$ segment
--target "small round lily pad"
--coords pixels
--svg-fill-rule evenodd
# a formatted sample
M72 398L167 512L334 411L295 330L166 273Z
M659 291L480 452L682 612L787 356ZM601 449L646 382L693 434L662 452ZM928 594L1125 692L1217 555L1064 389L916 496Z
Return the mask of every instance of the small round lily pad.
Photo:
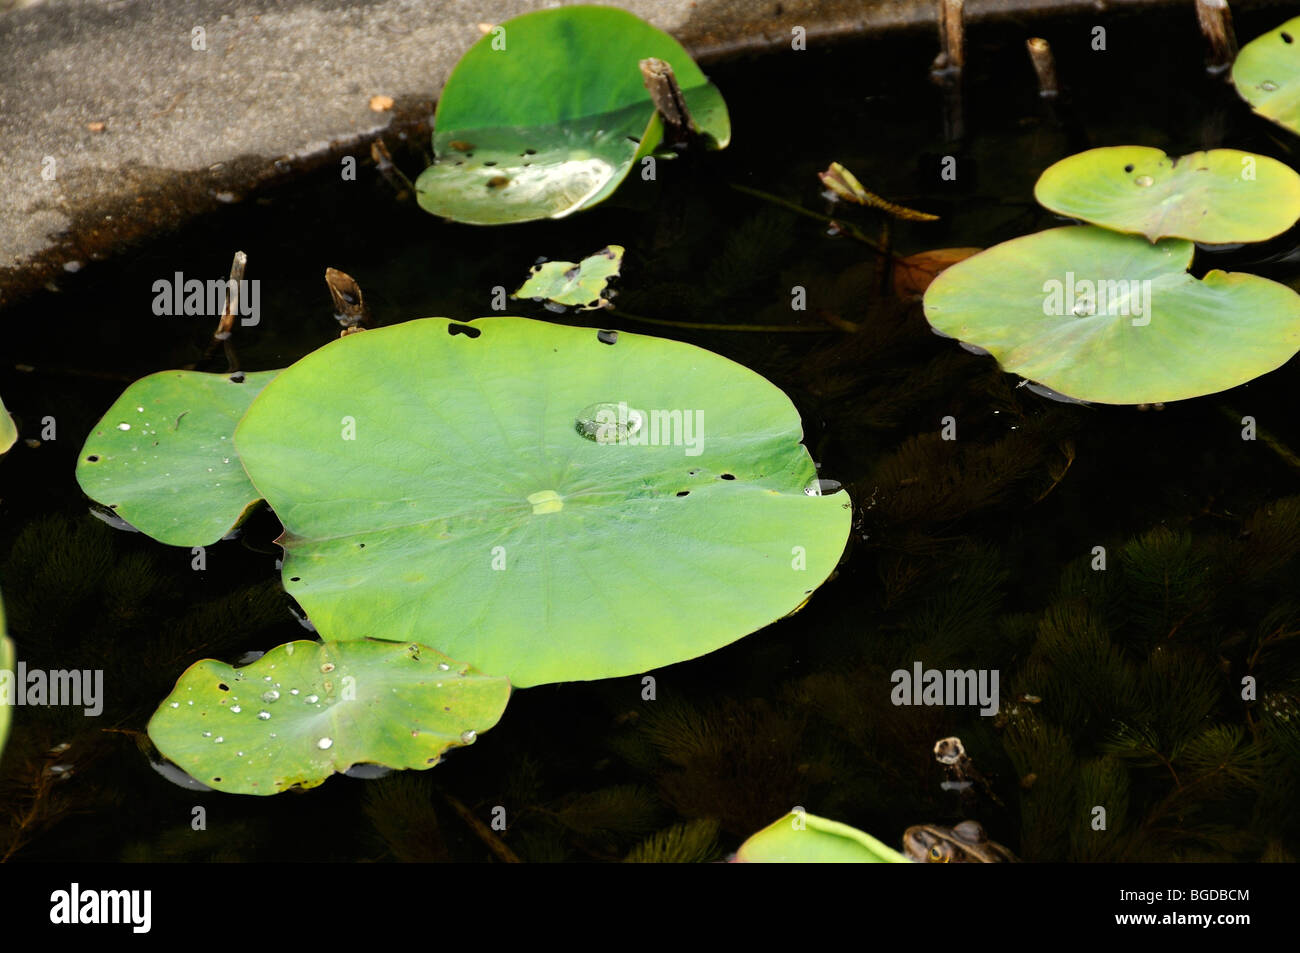
M1284 285L1253 275L1212 270L1199 280L1187 273L1195 248L1190 242L1169 238L1158 243L1092 226L1065 226L1010 240L955 264L938 275L923 297L926 317L939 332L990 352L1003 369L1081 401L1117 404L1166 402L1219 392L1251 380L1286 363L1300 348L1300 296Z
M738 850L734 861L744 863L909 863L908 858L866 833L851 826L800 811L794 811L750 837Z
M526 282L510 297L518 299L542 299L562 307L576 307L580 310L592 310L608 304L604 296L608 282L619 275L624 250L622 246L610 245L576 263L567 261L549 261L534 265Z
M7 411L2 401L0 401L0 455L9 450L16 441L18 436L18 432L12 417Z
M160 752L202 784L227 793L271 795L295 786L310 788L360 762L400 769L424 769L433 766L448 749L469 744L501 718L511 690L506 678L483 676L423 645L360 640L337 643L298 641L276 647L241 669L215 660L202 660L186 670L148 724L148 734Z
M1171 158L1159 149L1141 146L1096 148L1062 159L1043 172L1035 187L1035 197L1043 206L1057 213L1115 230L1142 234L1153 242L1166 236L1206 243L1262 242L1287 230L1300 218L1300 175L1281 162L1265 156L1228 149L1218 149Z
M133 382L99 422L83 445L75 473L83 492L147 535L166 544L189 547L209 545L219 540L243 519L260 497L247 478L233 444L234 427L262 388L276 376L277 371L250 373L233 380L229 375L167 370Z
M1231 76L1238 93L1249 103L1254 112L1300 135L1300 17L1296 17L1263 34L1241 48L1232 66Z

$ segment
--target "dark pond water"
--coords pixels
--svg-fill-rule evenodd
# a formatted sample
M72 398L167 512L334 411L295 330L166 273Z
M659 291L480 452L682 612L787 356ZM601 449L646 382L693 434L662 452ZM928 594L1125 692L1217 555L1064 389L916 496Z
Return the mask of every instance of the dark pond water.
M1062 405L1032 393L993 365L930 333L917 304L885 295L870 248L730 185L754 188L825 213L815 173L838 159L875 192L943 216L936 224L893 223L898 252L995 243L1054 223L1031 199L1039 171L1087 146L1139 143L1178 153L1229 144L1300 164L1295 138L1253 116L1228 85L1204 78L1192 14L980 27L971 32L965 138L945 142L940 93L926 79L934 43L927 33L717 65L709 71L729 99L735 132L730 150L662 166L658 182L631 182L609 203L565 221L495 229L442 224L405 202L366 164L354 183L329 172L238 205L108 263L95 263L6 314L0 391L30 437L52 416L57 439L17 447L0 465L0 576L12 634L29 667L104 669L105 712L90 720L61 709L21 709L0 772L0 854L21 859L488 860L494 855L456 811L507 808L506 845L524 860L618 860L652 833L690 821L687 856L717 858L794 805L853 824L895 845L908 825L974 818L1026 860L1291 859L1300 851L1300 656L1300 472L1295 363L1237 390L1153 410ZM432 771L371 780L336 777L318 789L263 799L188 792L151 771L140 732L183 668L203 657L230 659L304 636L277 581L274 516L255 517L241 537L208 549L206 571L191 570L191 555L94 520L72 474L84 436L131 379L201 360L212 322L152 314L153 281L174 275L218 279L241 248L262 288L262 324L236 334L244 369L279 368L338 335L321 274L330 265L356 276L381 324L430 315L485 316L494 285L515 288L537 256L575 260L612 241L628 248L616 313L587 323L686 339L755 368L794 398L822 473L847 485L855 504L855 533L843 565L803 611L710 656L657 671L658 700L643 702L640 677L518 691L500 725ZM999 671L1004 711L892 706L890 673L913 664ZM1291 283L1300 278L1292 233L1262 247L1198 257L1197 267L1243 268ZM1038 99L1022 40L1034 32L1052 41L1069 101L1052 108ZM933 743L958 735L988 787L944 791ZM675 322L802 326L818 333L712 332L638 322L629 315ZM1239 35L1250 39L1295 11L1238 17ZM884 221L866 211L844 217L877 234ZM193 806L207 806L208 832L190 830ZM808 311L790 311L792 286L807 289ZM939 178L943 155L957 157L956 180ZM1092 26L1106 26L1107 50L1091 49ZM409 147L396 158L412 174L422 161ZM1245 415L1257 420L1259 440L1241 439ZM1258 679L1257 700L1241 699L1245 675ZM1107 831L1091 829L1094 807L1107 808ZM516 313L580 323L530 305ZM957 441L939 439L946 416L956 419ZM1106 549L1106 571L1090 569L1096 546Z

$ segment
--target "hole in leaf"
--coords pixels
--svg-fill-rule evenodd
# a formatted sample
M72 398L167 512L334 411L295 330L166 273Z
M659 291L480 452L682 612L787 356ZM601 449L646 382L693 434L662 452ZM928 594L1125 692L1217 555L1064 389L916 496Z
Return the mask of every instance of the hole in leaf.
M212 782L218 783L222 781L222 777L214 777Z
M296 582L300 581L300 577L295 576L290 578L290 581Z
M1131 173L1134 169L1134 164L1127 164L1124 168L1125 173Z
M221 691L230 691L229 687L225 682L219 683L217 687Z
M231 374L229 378L231 382L241 384L245 382L245 375L243 371L238 371L232 374Z
M720 479L727 480L734 480L736 479L734 475L729 473L724 473L720 475Z
M484 162L483 165L487 167L491 167L496 165L497 163L494 161L489 160Z
M1283 41L1287 44L1291 44L1294 42L1293 38L1290 34L1286 32L1282 32L1280 35Z
M618 337L618 332L614 331L602 330L597 333L598 341L607 345L613 345L617 343Z
M684 490L676 493L676 497L684 497L689 495L690 490Z
M358 544L359 549L360 548L365 548L366 544L363 542Z
M472 339L479 337L482 332L480 329L467 325L453 323L448 325L448 333L453 336L462 334L467 336Z
M536 154L536 150L529 148L524 150L521 154L523 156L530 156Z

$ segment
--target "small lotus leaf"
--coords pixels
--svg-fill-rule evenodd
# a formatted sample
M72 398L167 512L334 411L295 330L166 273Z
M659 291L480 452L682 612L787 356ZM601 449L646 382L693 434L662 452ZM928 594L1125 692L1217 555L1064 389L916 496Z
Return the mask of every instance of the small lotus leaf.
M820 495L796 410L781 391L748 369L691 345L646 336L567 327L509 316L462 324L435 317L343 337L308 355L267 386L236 430L236 442L250 477L284 524L284 583L326 639L371 636L424 642L487 673L508 675L516 686L628 675L705 654L788 614L831 574L847 542L852 512L846 492Z
M0 400L0 454L7 452L17 440L18 432L12 417L7 411L2 400Z
M425 769L435 764L448 749L472 743L477 734L494 726L502 715L511 690L505 678L483 676L423 645L360 640L338 643L298 641L276 647L241 669L215 660L198 661L185 672L149 722L148 734L160 752L201 783L227 793L271 795L297 785L307 789L356 764L366 763L401 769Z
M1300 176L1287 165L1265 156L1226 149L1198 152L1175 159L1156 148L1136 146L1096 148L1059 160L1042 173L1035 188L1035 199L1054 212L1119 231L1139 233L1154 241L1166 236L1206 243L1262 242L1287 230L1300 218Z
M1171 238L1152 244L1138 237L1089 226L1066 226L1010 240L955 264L938 275L923 297L926 317L939 332L990 352L1003 368L1078 400L1116 404L1167 402L1219 392L1251 380L1286 363L1300 348L1300 297L1287 286L1253 275L1212 270L1199 280L1186 273L1194 252L1192 243Z
M654 151L662 141L663 129L641 76L639 61L654 57L670 62L697 128L715 148L724 148L730 137L729 117L721 96L675 39L631 14L611 7L575 6L530 13L502 22L467 51L450 75L436 108L434 139L436 162L416 180L417 199L428 212L472 224L495 224L564 216L602 201L618 187L636 161Z
M232 442L235 425L261 390L279 372L271 371L246 374L240 384L227 375L184 371L166 371L147 376L131 384L100 421L82 448L75 474L84 492L150 537L167 544L190 547L208 545L219 540L241 521L260 497L245 474Z
M579 310L593 310L607 303L603 297L608 282L619 274L624 250L622 246L610 245L577 263L565 261L549 261L533 266L528 279L511 297L518 299L534 299L541 298L562 306L577 306Z
M7 637L3 605L0 601L0 679L7 683L9 690L0 691L0 754L2 754L10 729L12 717L10 692L14 687L13 680L16 662L14 643Z
M1238 92L1251 106L1255 112L1295 133L1300 133L1300 28L1300 17L1296 17L1263 34L1241 48L1232 66L1232 80Z
M796 810L750 837L738 850L734 861L744 863L908 863L908 858L862 831L845 824Z

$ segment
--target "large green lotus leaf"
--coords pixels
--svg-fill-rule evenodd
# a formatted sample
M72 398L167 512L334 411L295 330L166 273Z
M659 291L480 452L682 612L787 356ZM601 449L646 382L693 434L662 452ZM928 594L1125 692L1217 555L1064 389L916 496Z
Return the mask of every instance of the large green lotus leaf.
M6 632L4 611L2 602L0 602L0 673L9 673L3 677L12 680L15 669L15 654L14 643L7 637ZM2 754L9 734L12 716L11 709L12 705L4 694L0 694L0 754Z
M1207 243L1260 242L1284 232L1300 218L1300 175L1284 164L1269 157L1227 149L1197 152L1173 160L1159 149L1137 146L1096 148L1062 159L1043 172L1035 187L1035 198L1051 211L1116 230L1142 234L1153 242L1166 236Z
M924 297L925 316L938 331L991 352L1005 371L1017 374L1079 400L1115 404L1165 402L1219 392L1251 380L1286 363L1300 348L1300 296L1284 285L1252 275L1213 270L1199 280L1186 273L1195 245L1171 238L1157 243L1091 226L1066 226L1014 239L984 251L946 269L930 285ZM1089 298L1081 281L1093 284L1095 293Z
M716 148L726 147L731 133L725 102L683 48L672 37L631 14L610 7L576 6L535 12L506 21L471 47L450 74L435 113L434 147L437 161L418 178L415 189L421 206L434 214L472 224L497 224L564 216L602 201L617 188L637 160L653 151L662 141L662 127L640 74L639 61L652 56L670 62L699 132Z
M7 452L17 440L18 432L12 417L7 411L2 400L0 400L0 454Z
M789 814L750 837L737 851L735 861L745 863L907 863L908 858L862 831L845 824L799 811Z
M239 384L226 375L184 371L167 371L150 375L130 385L100 421L83 446L75 474L84 492L150 537L167 544L190 547L214 544L237 525L259 497L243 470L231 440L235 426L255 397L279 371L249 373Z
M150 720L147 733L162 754L205 785L227 793L272 795L296 785L308 789L356 764L369 763L400 769L425 769L435 764L447 749L473 743L477 734L497 724L511 692L507 679L481 675L425 646L368 640L333 643L298 641L276 647L248 666L238 668L210 659L191 665Z
M846 492L820 495L796 410L782 392L751 371L701 348L646 336L567 327L515 317L494 317L464 325L436 317L340 338L300 360L267 387L236 430L236 442L250 477L284 523L284 582L325 638L374 637L422 642L521 686L637 673L708 653L791 612L832 572L846 544L852 513Z
M1258 37L1241 48L1232 66L1232 80L1238 92L1257 113L1296 133L1300 133L1300 48L1296 45L1300 37L1300 16Z

